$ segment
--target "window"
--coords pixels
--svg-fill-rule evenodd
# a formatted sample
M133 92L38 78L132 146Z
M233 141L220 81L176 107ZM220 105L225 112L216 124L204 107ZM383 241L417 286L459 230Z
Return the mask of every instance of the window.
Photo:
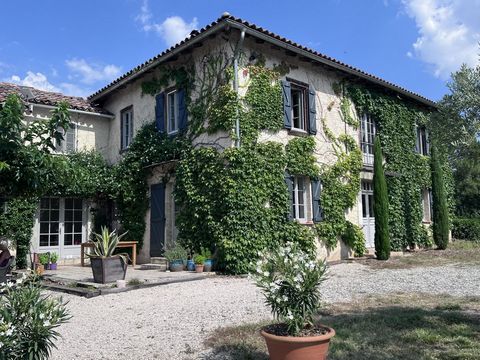
M306 131L307 127L306 122L308 111L307 105L308 93L307 94L308 88L292 83L291 86L291 91L292 113L292 128L296 130Z
M423 189L422 192L422 198L423 218L423 222L431 222L432 210L432 195L431 190L427 189Z
M364 164L373 165L373 159L374 157L373 152L375 133L376 133L375 124L372 118L367 114L363 114L361 118L360 137L360 141L363 157Z
M60 218L59 220L60 212L60 200L57 198L42 198L40 204L40 217L39 221L40 225L40 247L59 246L59 235L60 233L59 228Z
M303 222L307 220L307 182L305 177L297 176L293 178L292 197L292 210L293 218Z
M417 127L416 144L416 149L417 153L427 156L429 155L429 146L428 135L425 127Z
M179 125L178 106L177 91L173 91L168 93L166 97L167 101L167 113L166 111L167 119L167 134L173 134L179 131Z
M369 218L374 218L373 205L373 201L374 197L373 192L373 185L371 181L363 180L362 181L362 189L361 193L362 207L362 216L364 219Z
M75 245L80 245L82 242L83 211L83 203L81 199L65 198L64 221L64 246Z
M133 107L131 106L121 111L121 150L127 149L131 143L133 138Z
M70 123L70 124L69 128L65 131L64 129L59 129L59 131L63 132L64 140L60 143L56 143L55 150L59 153L70 153L75 151L76 149L76 132L77 128L75 123Z

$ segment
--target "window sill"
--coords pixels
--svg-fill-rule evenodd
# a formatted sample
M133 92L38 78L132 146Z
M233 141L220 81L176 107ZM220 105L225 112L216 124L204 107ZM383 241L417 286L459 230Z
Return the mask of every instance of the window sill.
M299 224L307 226L314 226L314 222L310 220L306 221L308 220L301 220L295 219Z
M432 224L432 221L430 220L422 220L422 224L424 224L428 225Z
M300 136L307 136L310 134L306 131L301 129L291 128L293 129L289 129L289 135Z

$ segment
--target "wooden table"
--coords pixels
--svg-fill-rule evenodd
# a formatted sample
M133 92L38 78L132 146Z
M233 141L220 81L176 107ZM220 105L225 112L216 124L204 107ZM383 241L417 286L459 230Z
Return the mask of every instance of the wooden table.
M137 241L120 241L116 247L117 248L132 248L132 266L135 267L136 263L136 255ZM89 242L85 242L81 244L81 267L86 266L84 265L85 255L85 249L88 248L92 248L94 247L94 243L90 241Z

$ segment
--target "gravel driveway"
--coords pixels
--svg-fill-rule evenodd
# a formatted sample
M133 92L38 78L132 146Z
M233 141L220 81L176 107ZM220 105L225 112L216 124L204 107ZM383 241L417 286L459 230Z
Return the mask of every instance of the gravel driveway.
M54 351L52 359L70 360L93 359L204 359L202 343L210 331L219 327L258 321L272 317L263 303L262 295L247 278L213 277L203 280L174 284L87 299L68 295L63 296L74 318L58 330L64 338L57 342L58 350ZM329 277L322 286L325 302L345 301L371 294L383 294L391 292L422 292L435 294L446 293L456 296L480 296L480 267L468 266L450 266L403 269L373 269L357 263L344 263L330 267Z

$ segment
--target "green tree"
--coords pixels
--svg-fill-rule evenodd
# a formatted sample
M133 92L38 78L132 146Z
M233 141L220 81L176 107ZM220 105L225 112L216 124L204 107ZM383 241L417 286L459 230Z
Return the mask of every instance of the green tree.
M469 146L459 151L459 155L456 160L454 176L455 182L455 196L458 215L467 217L480 216L480 143L475 142Z
M439 249L446 249L449 241L449 224L448 211L445 187L444 183L443 170L440 164L436 147L433 145L431 148L431 161L432 183L433 207L433 235L435 243Z
M375 219L375 250L377 259L382 260L387 260L390 256L389 218L387 186L383 166L383 158L381 146L379 138L376 136L374 144L374 166L373 183L374 199L373 208Z

